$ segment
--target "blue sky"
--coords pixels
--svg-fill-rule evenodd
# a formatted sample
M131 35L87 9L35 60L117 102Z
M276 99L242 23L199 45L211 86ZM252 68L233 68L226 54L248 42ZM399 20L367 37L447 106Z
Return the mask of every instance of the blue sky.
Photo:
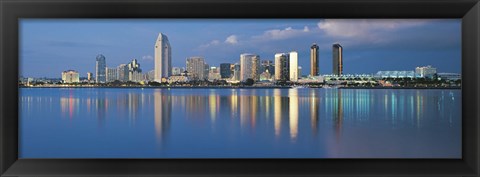
M274 53L294 51L299 51L299 64L303 69L303 74L308 74L310 70L309 61L309 49L313 42L320 45L320 74L330 74L332 70L332 43L339 42L344 47L344 73L375 73L380 70L414 70L415 66L431 65L437 68L438 72L461 72L461 19L455 19L20 19L20 74L25 77L52 77L59 78L62 71L72 69L80 72L81 77L85 77L87 72L95 72L95 57L99 54L105 55L108 67L115 67L123 63L127 63L134 59L138 59L142 69L148 71L153 69L154 44L159 32L166 34L172 47L172 62L174 67L185 67L185 58L192 56L203 56L208 64L216 66L223 62L235 63L239 61L240 53L256 53L263 59L274 60Z

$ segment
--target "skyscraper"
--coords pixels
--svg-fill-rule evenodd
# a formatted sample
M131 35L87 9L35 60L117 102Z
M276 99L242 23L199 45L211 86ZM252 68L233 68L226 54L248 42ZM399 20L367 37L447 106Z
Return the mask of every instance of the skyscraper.
M119 79L118 78L117 68L107 68L106 78L107 82L112 82Z
M310 75L313 76L318 76L319 74L319 54L318 50L319 48L317 44L315 43L311 46L310 55L310 60L311 68Z
M104 55L100 54L96 56L96 72L95 77L96 75L96 82L99 83L105 83L106 81L106 60Z
M89 72L87 72L87 79L89 82L92 81L93 77L93 73Z
M188 57L186 61L186 68L187 72L191 74L192 78L192 80L203 80L207 79L207 75L205 75L205 69L206 65L205 61L203 57Z
M117 68L117 79L121 81L124 81L125 82L129 80L129 73L128 66L125 64L120 64Z
M220 66L220 72L221 78L230 78L231 76L231 72L230 65L232 64L228 63L221 63Z
M294 81L294 82L298 81L299 76L298 71L298 52L294 51L293 51L289 53L289 77L290 81Z
M339 76L341 76L343 73L343 49L341 45L337 43L335 44L333 44L332 48L333 70L333 74Z
M285 81L287 81L289 78L289 54L287 53L279 53L275 54L275 80L280 81L280 80Z
M172 65L171 64L171 47L168 39L166 35L159 33L155 45L155 54L154 61L155 79L153 79L157 82L161 82L163 78L167 78L172 75L171 74Z
M260 64L260 58L258 55L246 53L244 53L240 55L240 79L241 81L245 81L249 78L254 80L257 81L259 80L260 72L259 74Z
M142 69L141 71L140 65L136 59L134 59L127 65L128 69L128 80L131 81L138 82L143 80Z

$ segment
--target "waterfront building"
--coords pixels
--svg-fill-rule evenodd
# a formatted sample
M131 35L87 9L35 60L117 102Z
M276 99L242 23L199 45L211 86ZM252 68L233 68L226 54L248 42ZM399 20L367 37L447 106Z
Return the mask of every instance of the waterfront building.
M257 81L259 80L260 72L259 74L260 62L260 58L258 55L254 54L245 53L240 55L240 79L241 81L245 81L249 78L253 79L253 80Z
M439 78L443 80L447 80L452 81L460 80L461 78L461 74L457 73L437 73L438 77Z
M76 83L80 82L79 75L79 73L77 71L73 70L66 70L68 71L63 71L62 74L61 73L63 83Z
M189 82L189 80L188 76L184 75L174 75L169 77L167 82L171 84L172 83L184 83Z
M299 79L302 78L302 67L300 66L298 66L298 77Z
M96 78L96 82L99 83L105 83L106 81L106 59L104 55L100 54L96 56L96 75L95 73Z
M275 54L275 80L280 81L287 81L289 78L289 54L287 53L279 53Z
M293 82L294 82L298 81L299 76L298 71L298 52L294 51L293 51L289 53L289 80Z
M172 67L172 76L176 76L181 75L182 72L180 67Z
M127 64L120 64L117 68L117 80L125 82L129 80L129 70Z
M232 70L231 69L231 64L229 63L221 63L220 66L220 74L222 79L229 78L231 77Z
M106 72L107 70L106 76L107 76L106 78L107 82L112 82L119 79L118 78L117 68L107 68Z
M415 78L415 72L413 71L378 71L375 75L374 74L375 78Z
M332 48L333 70L333 74L339 76L341 76L343 73L343 48L340 44L336 43L337 44L333 44Z
M155 70L150 70L152 71L148 71L145 75L146 76L144 76L147 81L154 81L155 75Z
M89 72L87 72L87 81L90 82L93 80L93 73Z
M136 59L134 59L127 65L128 69L128 81L139 82L143 80L143 76L142 71L140 67L140 65Z
M235 81L240 81L240 73L241 75L240 71L241 69L240 64L236 63L234 63L232 68L233 72L232 71L233 75L232 80Z
M203 80L207 79L207 75L205 73L205 69L206 65L205 61L203 57L188 57L186 61L186 68L187 72L191 74L192 78L190 79L195 80Z
M310 64L311 68L310 72L310 76L318 76L319 74L319 46L315 43L311 46L310 53Z
M172 75L171 74L172 69L171 58L172 53L171 52L171 47L167 36L161 33L159 33L155 45L154 69L155 73L155 79L153 79L157 82L162 82L162 78L167 78Z
M431 67L429 64L428 66L416 67L415 69L415 73L420 76L418 77L427 78L433 78L433 77L437 72L436 68Z
M260 81L270 81L272 80L271 73L270 74L268 68L267 70L260 74Z
M260 73L266 72L268 69L268 72L271 74L269 75L274 75L275 73L275 69L274 62L271 60L262 60L261 63Z
M210 69L208 75L208 80L211 81L217 80L221 79L220 68L214 67L210 67Z

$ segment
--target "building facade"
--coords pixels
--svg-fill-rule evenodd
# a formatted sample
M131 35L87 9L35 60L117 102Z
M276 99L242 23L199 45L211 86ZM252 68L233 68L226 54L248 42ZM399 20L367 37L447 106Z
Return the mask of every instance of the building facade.
M289 80L294 82L298 81L299 76L300 78L298 71L298 52L294 51L293 51L289 53Z
M127 64L120 64L117 68L117 78L120 82L121 81L125 82L129 80L129 72Z
M89 72L87 72L87 81L89 82L93 81L93 73Z
M143 76L142 71L140 67L140 65L136 59L134 59L127 65L128 69L128 79L129 81L138 82L143 81Z
M231 64L229 63L221 63L220 66L220 74L222 79L230 78L231 76L232 71L231 68Z
M69 70L62 72L62 79L63 83L76 83L80 82L79 77L79 73L76 71L72 70Z
M258 55L254 54L245 53L240 55L240 81L245 81L249 78L254 80L257 81L259 80L260 72L259 74L260 62L260 58Z
M337 44L333 44L332 49L333 70L333 72L332 74L339 76L341 76L343 73L343 48L340 44L336 43Z
M112 82L116 80L118 80L118 75L117 68L107 68L107 79L106 77L107 82Z
M99 83L105 83L106 81L106 59L104 55L100 54L96 56L96 72L95 74L96 78L96 82Z
M207 75L205 73L205 69L206 65L205 61L203 57L188 57L186 61L186 68L187 72L191 74L191 80L203 80L207 79Z
M261 63L261 73L266 72L268 69L268 73L271 73L269 74L274 75L275 71L275 66L273 61L271 60L262 60Z
M171 60L172 53L171 52L171 47L167 36L161 33L159 33L155 45L154 69L155 73L155 79L153 79L157 82L162 82L162 78L167 78L172 75L171 74L172 67Z
M289 78L289 54L287 53L279 53L275 54L275 80L278 81L287 81Z
M310 51L310 64L311 68L310 72L310 76L318 76L319 74L319 48L317 44L315 43L311 46Z
M432 67L433 66L427 65L429 66L416 67L415 69L415 73L420 76L418 77L427 78L433 78L436 73L437 73L437 69Z
M180 67L172 67L172 76L177 76L181 75L182 72Z

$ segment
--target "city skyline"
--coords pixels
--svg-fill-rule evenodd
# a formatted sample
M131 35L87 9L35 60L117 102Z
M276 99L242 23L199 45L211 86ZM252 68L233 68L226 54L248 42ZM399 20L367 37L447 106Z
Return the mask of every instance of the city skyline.
M59 26L70 27L78 26L67 20L21 20L21 43L20 47L21 69L21 75L28 77L57 77L62 71L71 69L79 71L81 76L85 76L87 72L95 72L95 66L91 64L97 54L104 54L109 68L137 58L142 65L142 69L146 72L154 69L154 51L151 46L155 44L154 39L162 32L168 37L172 47L172 67L185 67L185 59L192 56L202 56L208 65L219 67L221 63L240 63L240 53L255 53L263 60L273 61L275 53L293 51L298 51L298 66L302 66L304 75L310 74L310 48L313 43L317 43L319 47L319 74L332 74L332 43L339 43L346 49L343 53L344 74L366 73L370 74L382 70L409 70L417 66L433 65L444 72L461 72L460 20L325 20L164 20L71 20L92 27L100 27L81 32L82 26L74 32L79 32L79 36L100 38L86 43L73 39L69 41L58 41L69 32L61 31L57 33L40 32L33 27L43 28ZM151 31L140 34L124 29L112 30L112 34L101 34L111 27L126 25L141 31L139 27L153 26L157 24L175 24L171 26L182 27L174 33L166 27L164 29L142 28ZM219 36L223 33L242 33L250 33L250 39L244 35L230 35L224 41L213 40L208 43L202 43ZM185 27L196 27L204 36L185 35ZM126 36L122 43L116 42L117 38L109 40L109 36L120 36L116 33L126 33L121 36ZM61 62L54 68L45 68L44 63ZM139 38L150 36L149 41L134 40L126 41L135 36ZM343 29L342 25L356 28L356 32ZM414 43L409 43L404 38L411 39L415 37ZM421 31L431 30L422 36L418 36ZM242 30L227 29L229 25ZM177 34L183 31L184 36L180 39ZM207 30L217 26L217 31ZM115 43L114 51L109 43ZM379 38L388 36L392 39ZM91 54L87 51L98 51ZM48 33L41 35L34 35L39 33ZM131 49L123 50L123 46ZM148 34L154 32L154 37ZM199 33L193 29L193 33ZM80 56L75 54L81 52Z

